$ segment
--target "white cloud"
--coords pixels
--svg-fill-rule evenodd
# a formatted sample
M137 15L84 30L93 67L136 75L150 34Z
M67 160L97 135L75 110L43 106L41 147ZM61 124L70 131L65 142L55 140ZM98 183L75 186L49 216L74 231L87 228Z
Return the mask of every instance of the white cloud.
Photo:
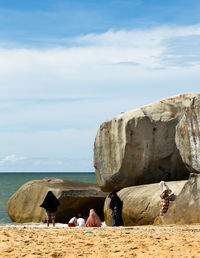
M184 59L187 59L187 63L191 69L199 69L200 58L198 54L194 60L195 51L199 54L199 46L195 45L195 49L191 58L187 54L187 49L178 54L171 49L175 46L177 51L180 47L181 41L183 44L182 49L184 49L185 38L189 38L194 36L200 38L200 25L195 26L175 27L164 27L147 30L121 31L111 31L101 34L92 34L77 38L72 42L76 43L76 47L57 48L51 49L0 49L0 96L11 98L35 97L50 98L58 96L63 96L67 97L99 94L101 91L100 87L109 87L113 84L119 84L119 80L125 84L140 82L144 74L148 76L152 69L164 69L166 73L171 71L171 69L184 69ZM191 39L190 45L193 49L194 43ZM157 70L155 74L160 74Z
M27 157L21 156L16 156L15 154L11 154L11 155L6 156L0 160L0 163L1 165L7 163L11 163L9 162L14 163L19 161L23 161L27 159Z
M161 27L148 30L118 31L111 31L101 34L92 34L72 39L72 46L64 48L59 47L52 49L30 49L16 48L10 49L0 48L0 131L1 153L8 158L0 161L0 165L21 161L16 159L28 155L29 159L24 160L23 170L40 170L41 166L43 170L60 167L63 171L76 170L93 170L92 166L93 144L97 129L101 122L123 112L165 97L191 91L199 91L200 45L195 43L200 41L200 25L195 26L171 27ZM188 49L193 51L188 55ZM16 154L7 155L12 152ZM47 167L47 163L52 165Z
M101 34L90 34L76 38L75 41L80 44L88 45L105 46L119 46L135 48L136 47L140 48L144 46L150 48L153 46L159 45L162 41L170 38L187 36L196 35L200 35L200 24L189 26L163 26L155 28L149 29L144 29L128 30L130 31L125 30L115 31L111 30L105 33Z

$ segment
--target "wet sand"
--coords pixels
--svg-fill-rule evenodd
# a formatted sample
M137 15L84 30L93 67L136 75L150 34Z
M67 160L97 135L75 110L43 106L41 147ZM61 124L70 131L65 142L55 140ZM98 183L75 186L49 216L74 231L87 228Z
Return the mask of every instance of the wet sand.
M147 226L125 227L84 228L51 227L22 226L18 227L0 226L0 257L85 257L151 257L200 257L200 225L194 224L196 225L172 226Z

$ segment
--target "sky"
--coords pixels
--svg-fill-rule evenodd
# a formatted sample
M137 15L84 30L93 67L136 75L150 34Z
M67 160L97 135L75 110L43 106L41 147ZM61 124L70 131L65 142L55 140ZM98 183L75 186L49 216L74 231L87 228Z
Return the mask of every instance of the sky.
M93 172L93 152L95 136L101 123L116 116L122 112L128 111L167 97L188 92L200 92L200 0L194 0L56 0L0 0L0 154L0 172Z

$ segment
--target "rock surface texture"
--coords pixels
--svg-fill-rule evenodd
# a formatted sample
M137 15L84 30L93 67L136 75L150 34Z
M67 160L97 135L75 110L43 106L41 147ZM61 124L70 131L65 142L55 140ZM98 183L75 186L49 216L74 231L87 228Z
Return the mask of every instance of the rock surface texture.
M189 180L187 182L184 186L180 193L177 197L175 202L174 203L170 205L168 212L162 217L164 218L159 218L158 223L159 224L185 224L200 223L200 215L199 217L200 211L200 175L195 173L191 173L190 176Z
M119 190L125 187L129 186L145 184L158 182L162 180L169 181L187 179L190 175L184 163L176 146L175 139L176 127L180 120L183 116L185 111L193 102L195 98L199 98L200 94L194 93L184 94L165 99L129 112L124 113L110 120L103 123L98 130L95 141L94 148L94 165L96 173L97 183L103 191L108 191Z
M90 208L94 208L103 220L103 207L105 198L107 194L101 191L97 185L93 183L86 183L82 182L65 180L56 178L46 178L42 180L35 180L28 182L18 189L18 191L12 195L7 204L7 210L8 214L13 221L22 223L25 222L44 222L46 217L45 210L39 206L43 201L48 191L52 191L58 199L60 203L56 215L56 222L63 222L67 223L69 219L79 213L83 216L88 217Z
M200 96L195 96L197 97L194 97L192 102L188 109L187 108L185 113L177 126L176 131L176 142L177 148L178 148L183 161L190 172L193 172L200 173Z
M120 198L123 202L122 216L124 225L125 226L142 225L153 224L156 217L159 216L161 199L160 196L160 188L157 182L156 184L152 184L128 187L121 190L117 193ZM167 182L167 184L172 191L172 195L170 196L171 200L170 205L172 205L173 201L176 200L176 197L181 191L187 181L177 181L173 182ZM104 218L107 225L112 226L112 221L111 210L109 209L110 199L108 196L105 201L104 208Z

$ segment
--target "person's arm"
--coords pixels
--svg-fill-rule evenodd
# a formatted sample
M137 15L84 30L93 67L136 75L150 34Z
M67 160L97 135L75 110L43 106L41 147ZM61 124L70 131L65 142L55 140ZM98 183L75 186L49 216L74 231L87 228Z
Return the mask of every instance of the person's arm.
M74 226L77 226L77 218L75 216L74 220L73 224L74 222Z

